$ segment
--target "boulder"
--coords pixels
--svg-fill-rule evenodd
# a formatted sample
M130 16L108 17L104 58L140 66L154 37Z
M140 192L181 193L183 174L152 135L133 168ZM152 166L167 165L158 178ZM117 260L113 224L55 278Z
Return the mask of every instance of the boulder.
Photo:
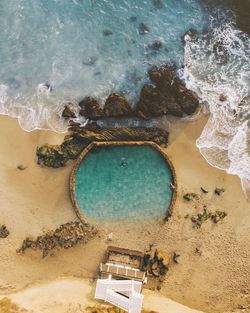
M48 256L51 250L58 248L67 249L75 246L79 243L85 244L97 234L97 229L87 223L83 223L78 221L74 222L70 222L60 225L60 227L53 231L48 231L45 235L39 236L34 240L27 238L23 241L21 248L16 251L19 253L24 253L28 249L33 248L31 249L41 250L44 257Z
M133 112L130 106L125 97L121 95L116 93L113 93L109 95L105 103L104 110L103 109L105 117L128 117L133 115Z
M73 106L72 104L67 104L66 106L65 104L64 110L62 112L62 117L67 118L76 118L76 115L74 111Z
M140 23L139 26L139 33L140 35L144 35L150 32L150 31L146 24L142 23Z
M97 100L91 97L86 97L78 103L81 109L79 114L87 118L95 120L100 118L104 116L103 111L100 106Z
M220 188L216 187L214 191L215 194L219 196L224 192L225 192L225 189L224 188Z
M154 41L150 46L149 44L149 48L152 50L157 51L161 49L162 47L162 42L160 41Z
M184 114L185 113L187 115L192 115L197 109L199 105L199 103L198 99L195 94L186 88L179 78L175 78L172 88L173 88L176 98L177 103L179 104Z
M168 255L164 252L160 250L160 252L158 249L158 256L157 254L158 259L162 264L164 267L168 268L170 263L170 259Z
M103 30L102 32L104 36L109 36L113 34L113 32L111 30L107 29Z
M6 226L7 225L1 225L0 228L0 238L4 238L8 237L9 233L9 231Z
M163 68L153 69L149 71L149 77L153 84L153 85L146 84L142 87L139 101L137 105L137 113L139 117L146 119L163 115L167 115L167 114L179 117L186 115L190 115L194 113L197 109L200 103L194 93L187 89L184 83L178 78L174 76L172 68L164 67Z
M198 36L198 31L196 29L192 28L190 28L182 37L182 41L184 44L187 39L190 40L197 40Z
M137 105L137 115L142 118L147 119L153 118L158 116L167 114L167 105L164 98L162 98L158 91L158 89L151 85L147 84L143 86L142 91L141 89L140 99Z
M156 9L162 9L163 8L163 4L161 0L153 0L153 4Z

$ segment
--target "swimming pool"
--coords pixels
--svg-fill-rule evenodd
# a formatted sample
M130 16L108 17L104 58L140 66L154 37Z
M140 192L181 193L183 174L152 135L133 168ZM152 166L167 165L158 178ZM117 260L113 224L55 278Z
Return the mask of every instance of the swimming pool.
M93 143L85 149L77 161L71 176L71 197L78 216L90 219L107 221L124 220L137 220L151 218L164 218L168 210L171 210L172 204L176 190L173 190L172 185L176 185L173 169L167 157L157 145L153 143L145 143L141 144L135 143L126 144L122 143Z

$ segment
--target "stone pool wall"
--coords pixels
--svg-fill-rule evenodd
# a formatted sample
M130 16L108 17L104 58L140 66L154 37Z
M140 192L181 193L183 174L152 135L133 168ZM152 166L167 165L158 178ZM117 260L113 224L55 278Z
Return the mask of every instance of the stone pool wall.
M172 177L173 178L172 183L174 187L172 195L171 202L168 208L166 208L166 212L164 220L168 220L171 217L173 209L177 196L177 180L175 170L171 161L163 149L159 145L154 142L150 141L125 141L127 142L122 141L102 142L94 141L88 145L82 152L77 159L75 163L72 171L70 177L69 187L70 193L70 197L76 214L80 221L86 224L86 217L81 211L76 200L75 189L75 180L77 172L81 163L92 148L96 147L119 146L150 146L160 153L160 154L168 165L171 171Z

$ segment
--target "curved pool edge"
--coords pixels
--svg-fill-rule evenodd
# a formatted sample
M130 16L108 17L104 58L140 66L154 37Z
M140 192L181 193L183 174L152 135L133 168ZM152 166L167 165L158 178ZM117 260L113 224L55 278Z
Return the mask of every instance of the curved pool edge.
M76 174L82 161L93 147L98 146L104 146L102 147L109 146L151 146L161 154L165 161L168 165L171 171L173 182L172 180L174 186L171 199L170 205L166 209L164 220L167 221L171 217L173 210L177 197L177 179L175 170L172 162L169 157L163 149L159 145L152 141L112 141L106 142L100 141L93 141L85 148L83 150L78 157L74 165L70 175L69 182L69 188L70 198L75 212L78 219L83 223L87 223L88 219L80 209L77 203L75 193L75 180Z

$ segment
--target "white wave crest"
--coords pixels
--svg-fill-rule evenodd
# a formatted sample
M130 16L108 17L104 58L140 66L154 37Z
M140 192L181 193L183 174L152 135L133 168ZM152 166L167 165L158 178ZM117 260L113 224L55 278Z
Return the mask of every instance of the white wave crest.
M31 96L23 98L19 96L15 97L8 94L9 89L7 85L0 85L0 114L7 115L18 119L19 125L26 131L31 131L36 129L47 130L49 129L61 133L67 131L67 124L65 120L60 118L63 108L63 104L61 100L56 98L50 94L51 90L51 86L45 83L46 84L41 84L37 87L37 91Z
M192 89L199 95L201 102L207 106L211 114L209 120L197 142L197 146L204 157L211 165L224 170L231 174L237 175L241 178L242 186L247 197L250 201L250 99L249 95L250 87L250 38L244 33L235 28L232 23L226 23L215 28L206 34L195 40L187 36L185 38L186 43L185 48L185 65L183 77L185 78L188 88Z

